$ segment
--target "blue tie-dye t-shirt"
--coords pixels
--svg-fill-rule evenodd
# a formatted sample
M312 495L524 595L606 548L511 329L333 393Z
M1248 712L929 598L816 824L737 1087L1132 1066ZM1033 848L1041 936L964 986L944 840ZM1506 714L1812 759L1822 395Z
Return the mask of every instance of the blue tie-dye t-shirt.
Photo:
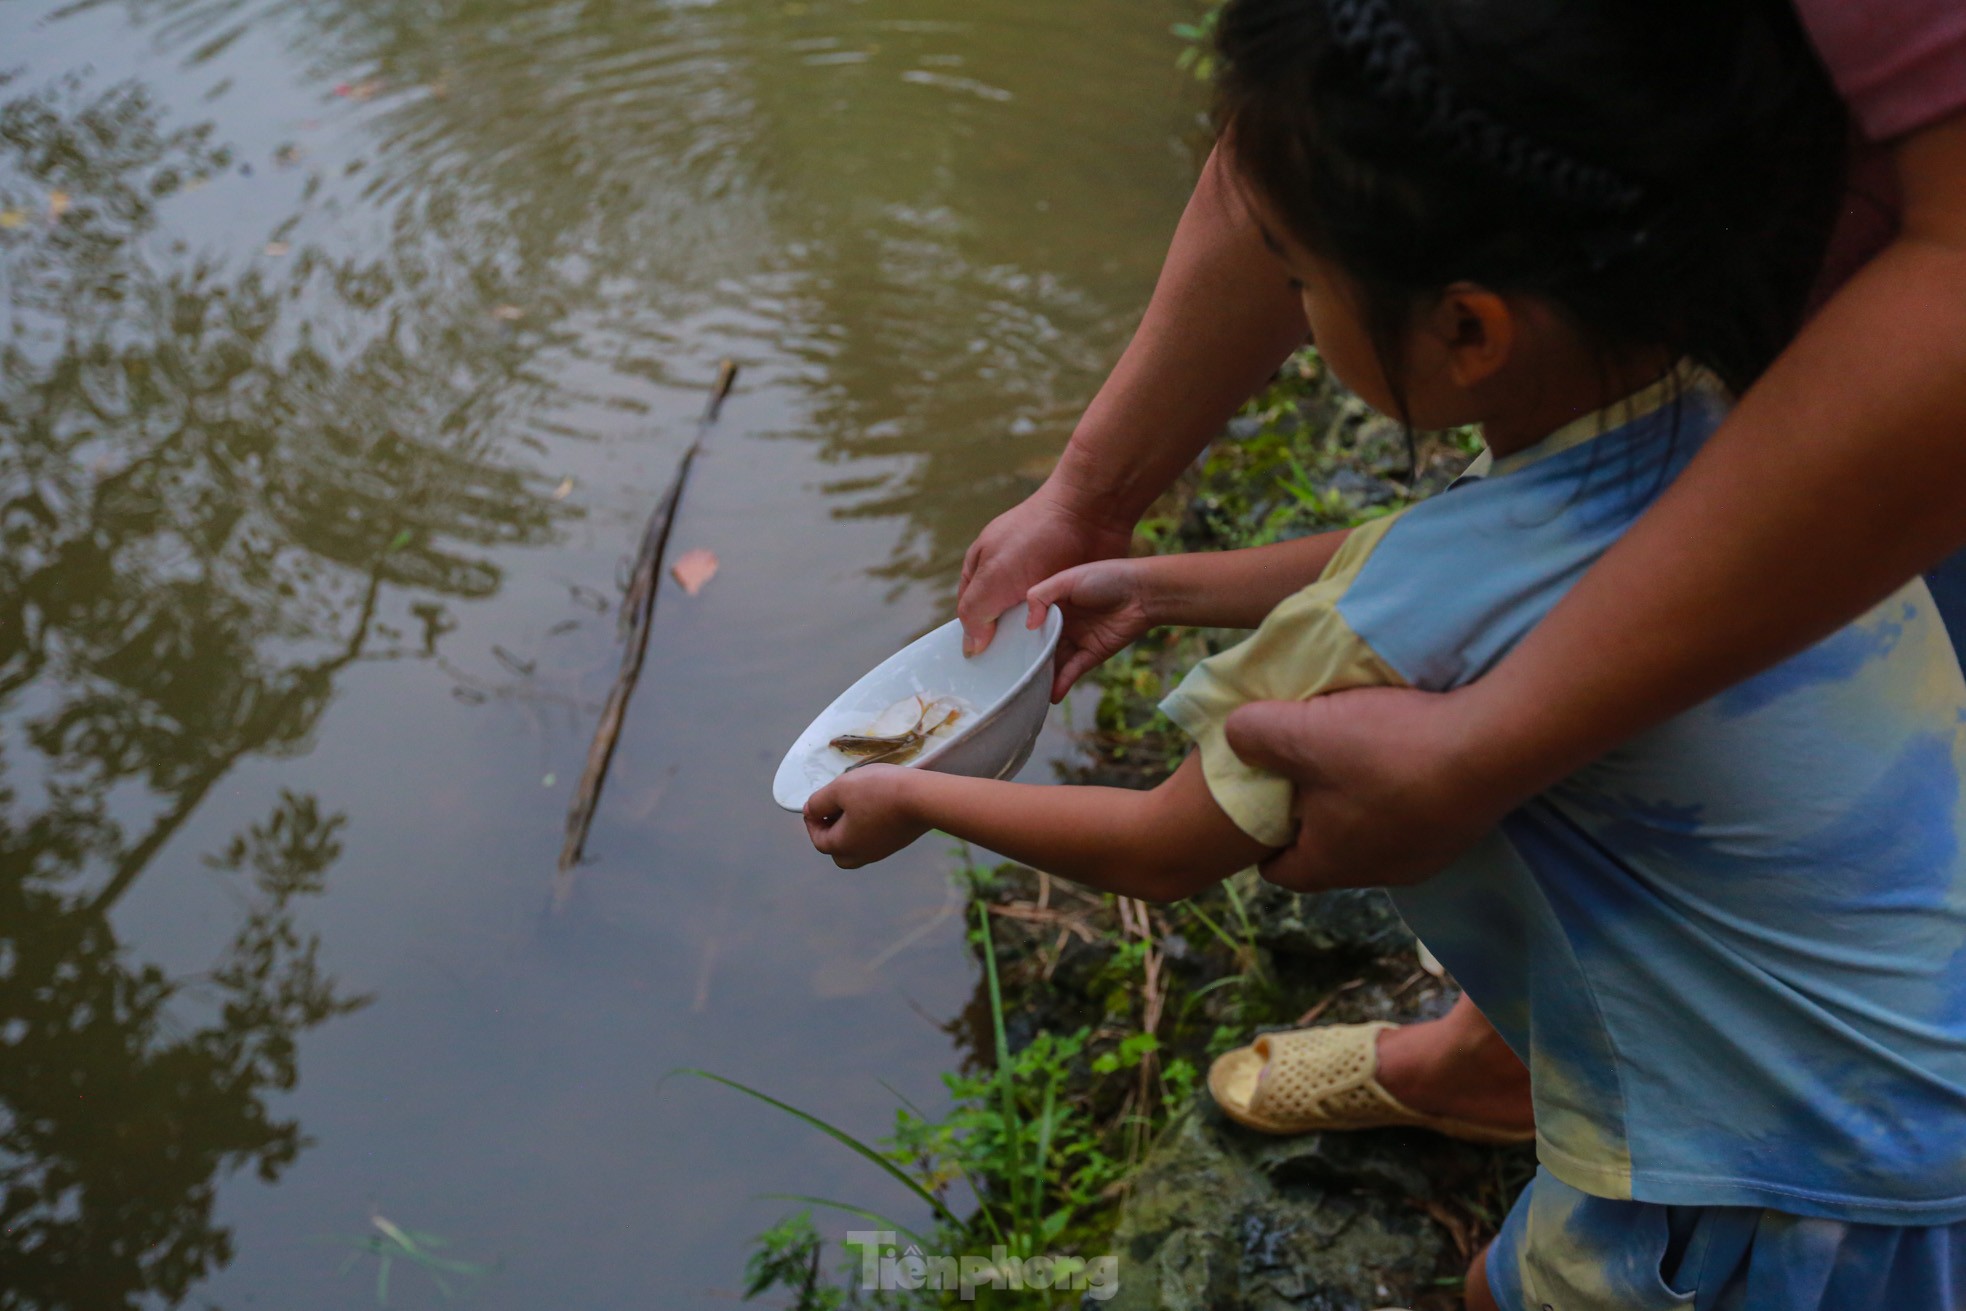
M1593 1195L1688 1205L1743 1205L1855 1221L1916 1225L1966 1220L1966 794L1966 680L1926 583L1913 582L1822 643L1626 744L1524 807L1443 875L1393 894L1405 917L1532 1070L1541 1163L1564 1182ZM1574 427L1399 515L1325 578L1333 624L1367 648L1392 681L1442 691L1481 676L1536 624L1697 450L1726 409L1718 389L1695 386L1675 404L1629 409L1609 431ZM1237 652L1200 666L1167 707L1209 747ZM1233 788L1232 763L1207 770L1220 798Z

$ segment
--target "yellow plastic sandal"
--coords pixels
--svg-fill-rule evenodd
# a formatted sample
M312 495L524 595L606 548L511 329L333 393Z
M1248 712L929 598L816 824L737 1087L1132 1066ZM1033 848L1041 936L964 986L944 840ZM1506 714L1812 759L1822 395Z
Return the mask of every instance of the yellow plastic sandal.
M1376 1082L1378 1033L1397 1025L1381 1022L1334 1025L1261 1035L1252 1043L1224 1054L1209 1069L1208 1086L1215 1100L1229 1118L1258 1131L1281 1135L1387 1127L1416 1127L1479 1144L1512 1144L1533 1141L1534 1131L1499 1129L1453 1118L1427 1115L1405 1106Z

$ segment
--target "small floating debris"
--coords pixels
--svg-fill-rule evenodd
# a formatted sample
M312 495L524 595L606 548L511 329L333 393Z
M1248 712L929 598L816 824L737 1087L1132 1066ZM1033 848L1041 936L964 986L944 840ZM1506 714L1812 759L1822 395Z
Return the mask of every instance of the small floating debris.
M1006 102L1015 99L1013 92L972 78L939 73L918 69L911 69L900 74L900 80L907 83L934 87L966 94L989 101Z
M695 596L713 578L719 567L719 560L714 552L704 548L696 548L684 553L672 566L670 572L688 596Z
M491 648L491 652L495 659L513 673L522 677L530 677L535 673L536 662L519 657L501 645L495 644Z

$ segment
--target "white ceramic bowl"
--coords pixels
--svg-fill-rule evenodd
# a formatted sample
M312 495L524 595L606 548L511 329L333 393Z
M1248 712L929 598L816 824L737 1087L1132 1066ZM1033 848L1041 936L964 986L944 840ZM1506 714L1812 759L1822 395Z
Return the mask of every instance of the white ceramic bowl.
M826 745L837 735L862 732L881 711L909 695L958 696L978 710L946 737L935 737L907 766L972 777L1007 778L1027 762L1049 708L1053 656L1062 626L1060 611L1052 606L1039 630L1026 629L1026 607L1021 604L1002 615L992 645L974 658L962 655L960 622L952 621L923 636L872 670L836 699L802 733L782 761L773 780L773 799L787 811L800 811L811 794L851 763Z

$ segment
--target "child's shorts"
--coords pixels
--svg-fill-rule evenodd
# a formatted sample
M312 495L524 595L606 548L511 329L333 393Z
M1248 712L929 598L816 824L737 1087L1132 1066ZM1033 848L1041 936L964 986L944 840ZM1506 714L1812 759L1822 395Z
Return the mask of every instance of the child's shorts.
M1506 1219L1486 1265L1490 1288L1501 1311L1909 1311L1955 1311L1966 1306L1966 1223L1923 1227L1847 1223L1742 1207L1682 1207L1598 1198L1577 1191L1540 1169Z

